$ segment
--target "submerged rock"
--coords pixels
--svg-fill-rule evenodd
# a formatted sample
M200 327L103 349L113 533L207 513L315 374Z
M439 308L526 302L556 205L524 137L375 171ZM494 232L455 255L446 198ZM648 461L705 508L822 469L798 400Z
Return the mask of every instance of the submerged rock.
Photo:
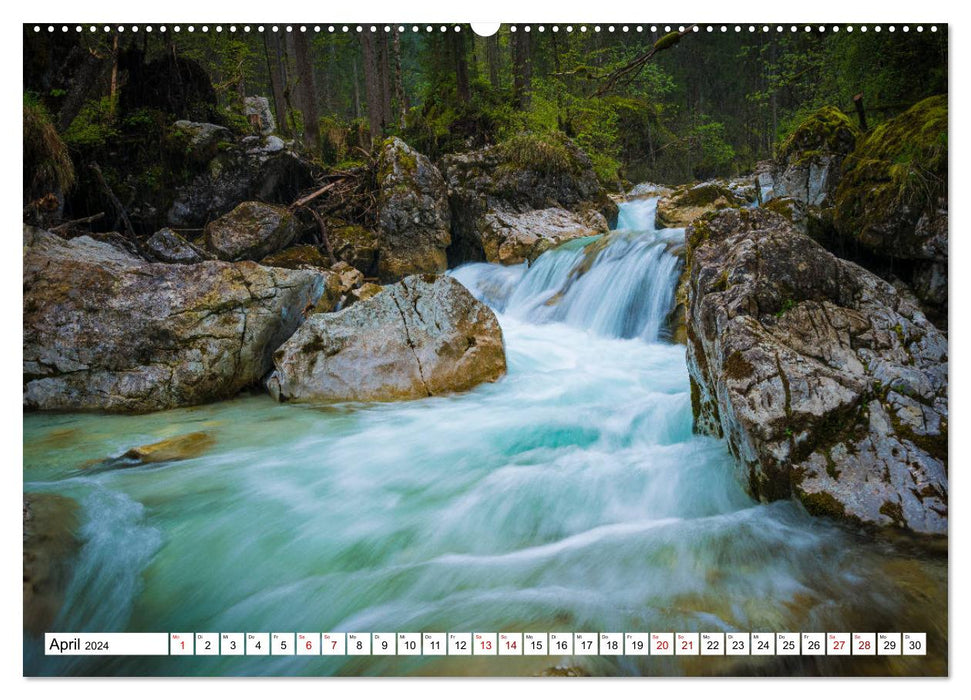
M377 275L383 282L392 282L412 274L444 272L447 268L446 249L450 243L448 198L445 183L439 170L423 155L411 148L399 138L393 137L386 141L380 153L377 165L379 244L377 263Z
M551 239L562 235L569 228L577 235L588 235L587 231L601 227L601 217L609 225L616 223L618 206L609 196L598 180L589 157L570 140L559 135L522 134L504 143L473 152L446 156L442 163L451 209L452 245L448 249L449 264L453 266L470 261L500 262L499 253L501 246L494 243L496 222L527 222L536 227L528 233L540 239ZM575 220L565 227L561 216L553 217L536 212L566 210ZM509 225L499 225L500 230L508 229ZM559 230L543 228L548 224Z
M947 534L947 410L948 341L905 294L855 264L836 258L777 214L761 210L729 210L700 219L687 229L687 352L696 429L725 438L738 464L739 476L753 495L765 501L795 496L810 512L878 528L899 528L921 534Z
M149 464L190 459L199 456L209 450L216 441L209 433L199 431L165 439L157 442L128 449L120 459L136 462L140 464Z
M407 400L467 390L483 382L494 381L505 373L506 365L501 328L493 312L450 276L411 276L337 313L313 315L296 334L273 355L275 368L266 387L277 400L302 402Z
M656 224L658 228L678 228L686 226L699 217L706 213L732 207L738 207L746 205L746 200L722 182L713 181L692 185L684 185L660 197L657 203L656 216Z
M231 396L260 379L270 368L272 352L291 335L323 292L323 279L317 272L263 267L251 262L231 263L213 261L190 265L151 264L84 236L67 241L48 232L25 228L23 320L23 405L27 409L143 412L202 403Z
M249 260L258 260L278 251L290 244L298 234L298 225L292 214L286 208L258 202L243 202L227 214L209 223L205 228L206 247L220 259L228 261Z
M76 535L79 526L77 502L63 496L46 493L23 493L23 631L38 637L49 631L62 608L74 561L80 548L80 542Z
M148 238L145 245L146 253L159 262L175 264L190 264L200 262L211 257L207 253L191 243L169 228L163 228Z

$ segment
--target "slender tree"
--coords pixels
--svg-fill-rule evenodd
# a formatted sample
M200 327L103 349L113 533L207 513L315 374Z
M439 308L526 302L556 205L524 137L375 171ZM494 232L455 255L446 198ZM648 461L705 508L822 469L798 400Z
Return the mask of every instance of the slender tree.
M308 42L305 32L294 31L290 34L295 60L297 79L297 90L298 100L303 118L304 142L307 149L312 152L319 150L320 138L317 102L312 63L310 59Z
M382 139L384 130L384 112L382 82L380 66L380 57L378 53L377 41L373 33L368 31L363 31L360 35L364 70L365 90L370 131L372 141Z
M513 89L515 102L520 109L525 109L529 108L532 76L532 69L530 33L524 32L520 26L519 31L512 34L513 69Z

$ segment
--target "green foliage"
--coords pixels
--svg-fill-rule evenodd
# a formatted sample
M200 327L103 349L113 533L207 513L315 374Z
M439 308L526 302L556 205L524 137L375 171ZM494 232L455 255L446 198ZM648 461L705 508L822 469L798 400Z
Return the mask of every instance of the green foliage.
M69 146L81 148L102 148L111 140L117 137L119 132L115 125L113 117L114 107L111 97L102 97L85 103L64 134L64 140Z
M56 131L44 106L32 95L25 93L23 104L24 185L26 197L32 199L57 190L65 192L73 187L75 180L75 172L66 145Z
M582 165L575 152L568 147L567 140L561 133L552 131L544 133L520 133L502 142L498 147L506 166L549 174L562 173L579 173L582 169Z

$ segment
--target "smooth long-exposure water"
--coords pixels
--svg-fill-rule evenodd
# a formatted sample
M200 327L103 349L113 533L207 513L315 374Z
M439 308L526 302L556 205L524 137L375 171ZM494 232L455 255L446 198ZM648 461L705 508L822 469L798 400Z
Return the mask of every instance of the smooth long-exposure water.
M464 394L396 404L290 406L256 395L207 406L139 416L24 415L24 491L59 492L80 502L83 546L56 630L201 632L384 631L927 631L930 656L889 659L781 657L306 657L44 658L39 640L24 637L26 674L535 674L560 664L595 674L758 673L942 673L946 668L946 562L924 559L809 516L795 503L757 504L735 483L730 457L722 441L693 434L684 347L665 340L678 265L670 249L684 231L654 229L654 199L623 204L619 229L607 238L576 241L546 253L529 268L474 264L452 271L456 278L496 310L504 332L509 368L506 378ZM207 431L216 442L204 455L180 462L92 473L81 465L121 454L131 447L194 431Z

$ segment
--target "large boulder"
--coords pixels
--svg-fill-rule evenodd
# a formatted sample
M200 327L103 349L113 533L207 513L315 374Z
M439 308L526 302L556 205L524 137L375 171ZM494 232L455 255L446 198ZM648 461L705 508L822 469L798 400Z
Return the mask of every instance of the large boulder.
M467 390L481 383L499 379L506 371L502 332L494 313L470 294L459 282L448 276L411 276L359 301L337 313L313 315L274 355L275 370L266 383L271 394L281 401L310 402L407 400Z
M230 212L205 226L205 240L207 249L220 259L228 261L249 260L259 260L285 248L295 239L299 232L298 222L287 208L259 202L242 202Z
M385 142L379 156L377 166L379 243L377 273L382 281L391 282L412 274L444 272L447 268L446 249L450 243L448 198L445 183L439 170L424 156L418 153L397 137L392 137Z
M947 302L948 234L947 181L948 177L948 115L947 96L941 95L924 100L897 117L877 127L859 142L852 158L847 159L835 195L835 227L840 237L882 258L907 261L914 267L909 281L921 301L940 306Z
M683 185L663 194L657 202L656 215L656 224L658 228L683 228L704 214L726 208L743 206L748 202L725 182L711 181L692 185Z
M473 152L446 156L442 163L451 209L452 245L448 249L449 264L453 266L470 261L501 262L497 256L502 245L493 245L497 220L512 221L523 215L530 215L529 225L536 226L529 233L540 239L561 239L568 228L572 237L584 236L601 227L598 214L610 225L616 223L618 208L598 180L589 157L569 139L557 134L538 135L525 133L500 144ZM562 216L550 217L532 212L555 209L572 213L574 220L564 227ZM558 230L544 228L546 224L554 224Z
M228 128L216 124L201 122L193 122L186 120L179 120L173 123L171 138L183 141L186 157L191 161L204 164L212 160L218 153L221 148L229 147L232 140L232 133Z
M509 265L535 260L541 253L571 239L606 233L608 229L606 219L597 211L589 211L580 215L558 207L516 213L497 210L487 212L483 217L480 232L482 244L487 260Z
M166 225L177 228L200 227L230 211L242 201L253 200L284 205L289 204L297 198L300 192L313 184L310 164L283 144L277 137L271 136L264 140L255 136L224 143L215 156L200 167L191 168L192 178L179 185L171 195L167 209L163 209Z
M925 535L947 533L947 423L948 347L946 337L927 320L913 298L855 264L835 257L778 215L766 210L729 210L702 218L687 229L687 352L696 429L725 438L738 463L739 477L755 497L765 500L797 497L812 514L827 515L873 528L898 528Z
M213 261L190 265L152 264L85 236L68 241L48 232L25 228L23 284L23 405L27 409L143 412L195 404L230 397L246 386L257 383L272 366L272 352L291 335L323 292L323 280L316 272L262 267L252 262L230 263Z
M832 197L839 182L844 159L854 150L859 134L858 130L844 113L834 107L824 107L815 112L802 122L780 146L771 176L774 197L791 197L810 207L824 208L832 205Z

